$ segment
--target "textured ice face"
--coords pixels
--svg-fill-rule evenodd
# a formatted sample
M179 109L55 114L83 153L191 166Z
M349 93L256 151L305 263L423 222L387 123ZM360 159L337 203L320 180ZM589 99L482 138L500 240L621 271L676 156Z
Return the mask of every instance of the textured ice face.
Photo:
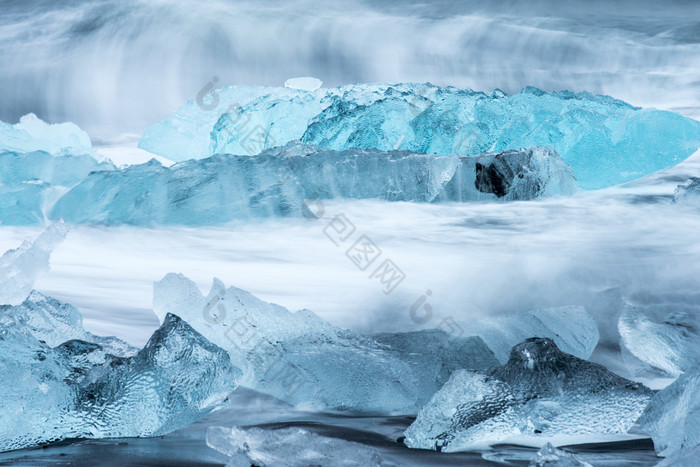
M107 353L101 345L81 340L68 340L53 348L33 336L32 329L13 328L0 330L0 359L3 363L3 381L0 386L3 409L0 413L0 451L19 449L69 438L93 438L151 436L167 433L190 424L220 406L234 388L239 371L231 365L226 352L209 342L176 316L168 315L143 349L131 357L118 357Z
M672 312L660 319L655 319L639 307L627 303L619 319L618 326L621 338L620 344L635 357L644 362L673 376L679 376L683 372L692 368L700 363L700 322L696 315L680 311Z
M505 441L534 437L544 439L562 435L574 435L578 436L625 433L639 417L653 395L648 388L615 375L603 367L561 352L551 339L531 338L514 347L509 362L486 373L467 371L456 371L445 385L420 412L416 420L407 430L405 443L410 447L451 452L479 448Z
M254 155L265 149L295 140L339 150L352 148L397 149L440 155L464 154L469 155L535 146L553 147L572 168L583 189L595 189L622 183L678 163L700 148L700 123L670 112L636 108L610 97L564 91L549 93L533 88L525 88L519 93L509 96L497 90L492 95L449 87L441 88L427 84L365 84L318 90L311 92L293 89L231 86L217 91L200 102L188 102L171 117L147 129L139 146L144 149L176 161L192 158L200 158L219 152Z
M18 249L9 250L0 257L0 304L7 305L20 305L32 291L34 283L38 276L49 269L49 261L51 253L56 246L63 241L68 231L67 227L60 220L49 227L32 243L25 241Z
M239 219L273 216L301 216L305 199L364 198L421 202L500 200L525 200L548 196L572 194L576 188L576 182L569 167L552 150L540 148L468 157L442 157L398 151L393 152L349 150L340 153L319 147L291 143L285 147L273 149L255 157L227 155L216 155L206 159L189 161L167 168L155 161L114 171L94 172L57 202L50 216L72 222L147 224L181 224L188 225L217 224Z
M46 217L46 213L60 196L86 177L91 172L97 170L114 170L114 165L108 162L99 162L90 155L52 155L43 151L23 153L0 151L0 225L25 225L43 223Z
M278 465L303 467L313 465L372 466L385 466L394 465L384 461L375 449L356 443L334 438L325 437L299 428L288 428L272 430L265 430L258 428L245 429L241 428L209 427L206 437L208 446L231 457L227 465L231 467L252 466L270 467Z
M700 199L700 178L695 177L691 177L684 183L678 186L674 192L673 202L681 204L697 204Z
M657 454L665 457L675 455L682 457L689 451L693 449L697 451L700 445L700 399L698 395L700 388L700 372L697 365L683 374L673 383L656 394L639 421L642 430L651 435Z
M0 152L7 151L22 153L37 151L44 151L55 155L72 153L77 154L92 154L91 140L88 135L76 125L72 123L49 124L41 120L35 115L31 113L20 118L19 123L12 125L0 121Z

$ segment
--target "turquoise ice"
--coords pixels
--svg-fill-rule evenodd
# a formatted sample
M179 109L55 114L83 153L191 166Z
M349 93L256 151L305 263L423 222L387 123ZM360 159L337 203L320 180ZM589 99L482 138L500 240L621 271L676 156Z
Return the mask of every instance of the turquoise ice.
M397 149L440 155L470 155L536 146L553 147L571 167L582 189L595 189L623 183L679 163L700 148L700 123L671 112L636 107L610 97L564 91L549 93L529 86L513 96L497 90L490 94L448 87L443 88L427 84L361 84L307 91L286 88L231 86L215 91L203 99L186 103L171 117L147 129L140 143L141 148L176 161L206 157L214 153L257 154L268 148L296 140L337 150L353 148L390 150Z
M212 225L258 217L301 216L305 200L348 199L381 199L391 201L434 202L512 201L571 194L576 190L576 182L568 165L551 149L539 148L470 157L424 155L406 151L348 150L339 152L321 147L292 142L283 147L267 150L255 157L237 155L219 154L200 160L190 160L166 168L156 161L123 169L93 172L57 201L50 216L74 223L129 224L140 225Z

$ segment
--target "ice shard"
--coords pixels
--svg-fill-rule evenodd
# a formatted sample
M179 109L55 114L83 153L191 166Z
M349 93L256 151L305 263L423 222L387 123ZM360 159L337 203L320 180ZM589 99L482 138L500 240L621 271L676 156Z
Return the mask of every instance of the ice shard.
M190 424L220 406L235 387L235 382L240 372L232 366L226 352L212 344L176 316L169 314L142 350L130 357L119 357L107 353L101 345L81 340L68 340L53 348L34 337L30 331L13 328L0 330L0 359L3 363L3 381L0 386L3 409L0 413L0 452L40 445L68 438L92 438L154 436L167 433Z
M44 151L53 155L68 154L93 154L90 137L75 124L69 122L57 124L49 124L41 120L34 114L30 113L20 118L19 122L13 125L0 121L0 152L5 151L23 153L37 151Z
M657 454L661 456L685 456L689 450L700 450L700 396L700 370L697 365L684 373L673 383L656 394L639 421L642 430L652 436Z
M529 465L531 467L592 467L591 464L581 460L578 457L571 453L557 448L550 443L548 443L541 448L531 461Z
M168 313L174 313L186 320L200 333L229 352L234 365L242 369L244 374L240 384L292 403L315 408L396 414L415 414L447 380L453 372L462 369L485 370L499 366L499 361L481 337L468 327L463 335L449 335L440 329L405 333L385 333L366 336L333 326L306 309L293 313L277 305L267 303L242 290L231 287L227 289L216 279L207 297L203 296L195 284L181 275L169 274L154 286L154 311L161 318ZM595 345L595 340L589 340L593 329L597 340L597 328L588 326L589 315L582 309L563 308L560 314L553 309L512 315L476 327L491 341L501 345L525 333L528 337L558 334L557 340L587 356ZM584 337L585 346L573 335L575 326ZM521 330L514 331L521 317Z
M680 204L695 204L697 205L700 200L700 178L695 177L691 177L684 183L680 185L675 189L672 202Z
M621 338L620 344L636 358L675 377L688 370L700 364L700 323L695 313L690 313L678 310L669 313L656 319L639 307L628 303L624 308L618 323L618 327Z
M509 362L488 372L456 371L443 387L419 413L417 419L405 432L408 447L452 452L481 448L502 442L516 442L535 439L541 442L563 436L580 436L625 434L639 417L653 395L652 391L642 385L617 376L598 364L591 363L560 351L550 338L530 338L514 347Z
M357 199L374 198L392 201L447 202L529 200L547 196L568 195L575 191L576 183L570 168L551 149L539 148L468 157L416 154L404 151L350 150L341 152L291 142L285 147L268 150L255 157L218 154L203 160L194 160L166 167L155 161L114 171L94 172L59 200L54 207L50 217L76 223L135 224L173 224L190 225L219 224L234 220L270 216L301 216L304 199Z
M257 154L263 150L295 140L340 151L352 148L390 150L396 149L440 155L468 155L537 146L553 147L572 168L583 189L595 189L622 183L674 165L693 154L700 146L700 123L671 112L638 108L610 97L564 91L549 93L529 86L513 96L497 91L491 94L448 87L443 88L427 84L362 84L310 91L282 88L231 86L215 91L204 99L187 102L171 117L147 129L140 143L143 149L176 161L193 158L202 158L217 153Z
M38 276L49 269L49 261L51 253L58 244L63 241L68 231L64 223L59 221L49 227L32 243L26 241L18 248L5 252L0 259L0 305L19 305L28 297Z
M314 465L375 466L385 466L394 465L383 460L378 450L350 441L322 436L300 428L265 429L251 428L246 429L237 427L228 428L216 426L208 428L206 436L207 444L212 448L230 457L227 467L247 467L251 466L270 467L279 465L304 467Z

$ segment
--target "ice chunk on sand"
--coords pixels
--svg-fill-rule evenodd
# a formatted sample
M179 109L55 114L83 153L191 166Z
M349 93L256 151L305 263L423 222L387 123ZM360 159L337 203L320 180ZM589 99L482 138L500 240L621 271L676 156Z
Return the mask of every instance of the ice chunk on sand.
M673 376L677 376L700 363L700 336L698 319L695 315L681 311L675 311L657 320L638 307L628 303L624 308L618 323L622 346L638 359Z
M60 221L49 226L33 243L25 241L20 247L6 252L0 259L0 304L19 305L25 300L32 290L34 283L38 276L49 269L49 261L51 253L58 244L63 241L68 231L64 223Z
M592 467L590 464L581 460L573 454L564 450L558 449L550 443L546 443L531 460L529 467Z
M686 450L697 449L700 445L700 381L700 370L697 365L684 373L673 383L656 394L639 421L643 431L651 435L657 454L661 456L685 455Z
M531 338L514 347L507 364L487 372L457 371L443 387L420 412L415 422L407 429L405 442L409 447L452 452L480 448L502 442L544 441L562 436L579 436L622 434L627 432L641 414L653 395L652 391L642 385L617 376L598 364L591 363L560 351L550 338Z
M691 177L684 183L680 185L674 190L673 203L684 204L686 203L691 204L697 204L700 199L700 178L695 177Z
M384 462L376 449L353 442L322 436L297 427L267 430L259 428L244 429L237 427L228 428L216 426L208 428L206 436L207 443L210 447L231 457L227 467L272 466L280 465L305 467L311 465L376 466L385 466L394 465Z
M169 314L143 349L133 356L124 358L108 354L101 345L81 340L69 340L53 348L33 336L30 329L13 328L0 330L0 359L3 363L3 379L0 385L0 398L3 402L3 409L0 413L0 451L14 450L70 438L95 438L153 436L167 433L190 424L220 406L235 386L239 371L232 366L226 352L209 342L178 317Z
M393 152L349 150L340 153L319 147L291 143L285 147L273 149L255 157L218 154L204 160L187 161L168 168L155 161L117 171L94 172L59 200L50 216L77 223L210 225L254 217L281 216L301 216L305 199L374 198L396 201L435 202L452 201L463 202L489 200L526 200L573 193L577 186L571 170L552 150L536 148L470 157L445 157L397 151Z
M44 151L55 155L71 153L76 154L93 154L90 137L74 123L49 124L41 120L35 114L31 113L20 118L19 123L12 125L0 121L0 152L9 151L23 153L35 151Z
M490 94L448 87L410 84L361 84L307 91L285 88L231 86L212 92L206 103L200 100L190 101L177 110L173 116L147 129L139 145L144 149L173 160L200 158L217 153L257 154L265 149L295 140L339 150L353 148L389 150L399 149L422 153L470 155L536 146L553 147L571 167L583 189L595 189L622 183L679 163L700 148L700 123L671 112L638 108L609 97L564 91L548 93L530 86L510 96L501 92Z

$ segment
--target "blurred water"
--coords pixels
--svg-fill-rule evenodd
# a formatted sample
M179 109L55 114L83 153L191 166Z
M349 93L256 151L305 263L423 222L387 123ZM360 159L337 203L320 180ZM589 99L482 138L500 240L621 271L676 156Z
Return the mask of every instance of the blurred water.
M666 2L624 0L616 2L534 1L384 1L228 0L193 2L182 0L5 0L0 6L0 120L13 121L31 111L50 121L72 120L94 135L140 133L147 125L164 118L216 76L220 83L281 85L289 76L317 75L328 87L351 82L422 81L486 90L499 88L512 93L529 84L548 90L566 89L609 94L635 104L676 110L689 116L700 117L700 3L691 0Z

